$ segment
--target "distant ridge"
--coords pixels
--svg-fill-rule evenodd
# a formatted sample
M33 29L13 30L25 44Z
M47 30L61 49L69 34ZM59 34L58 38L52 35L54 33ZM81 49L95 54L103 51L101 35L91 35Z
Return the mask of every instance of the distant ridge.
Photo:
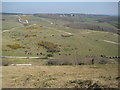
M6 12L0 12L0 14L5 14L10 15L8 14L13 15L30 15L35 14L33 15L40 14L53 14L64 15L68 15L72 14L77 15L83 15L88 16L86 15L93 16L112 16L110 15L97 14L89 14L77 13L18 13Z
M23 15L23 13L13 13L1 12L0 14L4 14L5 16L5 14L10 15Z

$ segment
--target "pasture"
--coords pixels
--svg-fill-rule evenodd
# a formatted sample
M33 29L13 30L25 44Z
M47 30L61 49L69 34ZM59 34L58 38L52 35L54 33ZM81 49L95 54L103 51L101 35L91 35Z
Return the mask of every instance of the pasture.
M3 87L6 88L12 87L13 88L28 88L26 87L35 88L75 88L117 88L118 84L117 83L119 78L118 73L118 47L120 44L118 41L119 36L118 29L116 26L116 17L110 16L103 16L76 14L77 15L61 14L35 14L21 15L17 14L15 15L7 14L3 14L2 25L3 23L2 34L2 44L3 78ZM30 66L19 66L22 65L32 65Z

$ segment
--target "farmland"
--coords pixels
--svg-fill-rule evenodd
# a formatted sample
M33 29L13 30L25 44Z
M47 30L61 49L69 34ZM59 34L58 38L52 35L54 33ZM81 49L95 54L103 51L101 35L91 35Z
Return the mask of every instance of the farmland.
M81 86L77 83L82 82L86 82L86 79L92 85L96 84L101 87L106 87L106 88L110 87L117 88L117 71L118 65L117 67L118 57L118 47L120 43L118 42L119 34L118 28L116 27L117 23L117 17L113 16L99 15L75 14L26 14L28 15L16 14L13 15L9 14L2 14L2 25L3 23L2 30L2 43L3 69L3 87L10 87L17 88L21 87L26 88L26 87L37 88L52 87L50 88L63 87L74 87L78 88L80 87L84 88L85 87L89 87L89 85L85 86ZM32 66L16 66L16 64L32 64ZM92 75L91 71L99 73L99 75ZM107 72L112 68L112 73ZM65 79L67 74L69 80ZM99 77L105 77L105 78L99 79ZM19 80L22 82L18 85ZM104 83L103 79L107 79ZM11 64L15 64L12 67ZM25 72L28 70L29 68L29 72ZM15 72L11 74L11 71ZM17 76L21 73L21 76ZM95 76L92 78L89 76ZM17 71L19 68L19 72ZM10 75L9 77L6 75ZM36 80L38 80L36 84ZM105 74L105 76L102 75Z

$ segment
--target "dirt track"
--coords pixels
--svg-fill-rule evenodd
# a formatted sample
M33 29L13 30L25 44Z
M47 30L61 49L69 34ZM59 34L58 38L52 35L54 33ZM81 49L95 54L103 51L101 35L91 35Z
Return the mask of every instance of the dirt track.
M120 45L120 43L115 42L106 40L103 40L103 41L114 44Z
M36 59L39 58L37 59L42 58L44 57L28 57L16 56L4 56L1 58L16 58L27 59L27 58L32 59Z

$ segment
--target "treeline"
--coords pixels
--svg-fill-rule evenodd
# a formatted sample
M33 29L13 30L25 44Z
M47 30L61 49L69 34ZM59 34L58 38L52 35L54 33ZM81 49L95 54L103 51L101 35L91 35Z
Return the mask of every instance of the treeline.
M73 28L82 29L96 30L100 31L104 31L109 32L118 33L118 30L113 27L111 27L99 25L95 24L97 25L93 24L83 23L75 23L77 24L73 23L71 23L69 24L64 25L64 26Z
M73 16L70 15L72 14L35 14L33 15L37 17L48 18L57 20L61 20L71 22L68 24L64 24L64 26L73 28L84 29L96 30L101 31L105 31L109 32L118 33L118 31L115 23L113 23L118 21L118 18L115 16L101 15L82 14L76 14ZM111 26L99 25L99 23L103 23L105 22L111 24ZM85 23L87 18L92 20L92 18L94 22L95 21L94 23L90 23L89 21L89 23ZM78 23L71 23L73 22L80 22ZM97 22L98 24L98 25L96 24Z
M64 55L60 55L59 57L56 57L56 59L50 60L48 61L48 65L86 65L101 64L109 64L118 63L118 59L113 58L115 59L106 58L97 56L90 57L86 56L82 56L74 54L68 56Z

